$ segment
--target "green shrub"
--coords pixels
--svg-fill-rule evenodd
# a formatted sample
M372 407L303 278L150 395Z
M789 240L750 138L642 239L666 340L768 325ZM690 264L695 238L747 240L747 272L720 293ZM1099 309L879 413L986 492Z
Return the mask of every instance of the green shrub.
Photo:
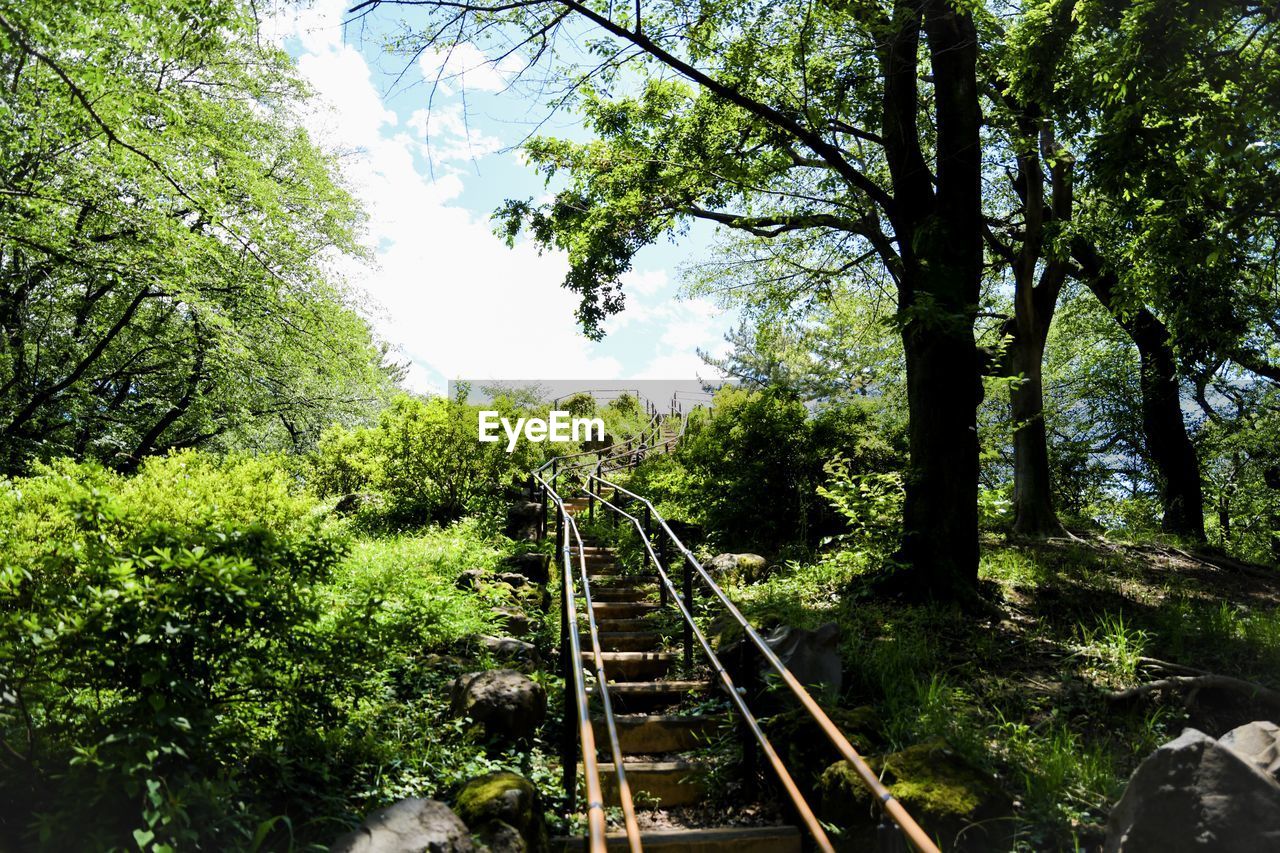
M0 735L10 748L0 780L0 799L11 811L0 822L12 827L37 814L37 837L46 846L104 848L123 844L159 850L242 829L226 796L249 780L235 778L230 769L250 765L269 743L302 743L333 709L323 689L335 660L324 653L328 640L314 631L318 612L316 590L346 553L345 537L310 511L313 503L281 467L270 459L218 461L196 453L149 460L137 477L125 479L94 466L58 463L25 480L7 482L0 496L0 520L5 530L0 605Z
M464 400L437 398L425 399L402 394L382 414L376 427L351 430L336 426L325 432L312 459L312 479L318 491L329 496L371 491L381 494L384 503L366 519L372 526L402 529L431 522L450 522L470 513L495 510L502 485L538 466L548 445L519 441L513 453L507 453L506 441L478 442L478 414L481 407L468 405ZM501 398L489 406L508 418L532 414L516 408ZM555 445L557 454L565 445Z
M266 850L335 838L364 813L405 795L443 796L459 777L486 768L484 746L447 717L448 685L463 663L423 666L426 653L450 650L467 634L490 629L492 599L453 588L462 569L496 564L504 542L484 539L474 523L355 544L279 458L227 459L186 453L149 460L134 478L93 466L58 462L25 479L0 482L0 835L40 849L251 849L257 839Z
M851 474L894 471L902 462L900 434L883 423L876 402L867 400L823 408L812 414L800 400L774 390L759 392L729 387L718 392L712 410L699 410L690 416L685 436L669 459L661 454L645 460L633 476L642 494L656 495L661 503L706 527L714 546L734 550L752 550L774 555L815 545L826 536L842 532L843 522L834 510L818 497L817 488L827 480L824 464L837 456L846 459Z
M904 491L902 475L898 472L870 472L859 474L851 473L848 460L838 456L825 464L824 468L830 479L826 485L818 487L817 492L828 500L839 514L846 518L853 538L860 544L886 554L896 542L900 534Z

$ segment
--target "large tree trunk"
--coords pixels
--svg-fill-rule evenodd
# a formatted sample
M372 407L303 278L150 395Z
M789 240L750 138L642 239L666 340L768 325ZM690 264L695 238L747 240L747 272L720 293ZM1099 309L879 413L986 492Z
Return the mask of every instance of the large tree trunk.
M882 54L885 73L884 138L894 191L893 225L902 261L898 279L908 390L910 465L906 483L903 543L898 555L911 566L914 591L936 598L969 598L976 587L978 566L977 492L978 452L976 409L981 394L980 365L973 334L982 270L980 114L976 82L977 41L972 18L944 0L899 0L894 11L894 31ZM929 43L936 115L936 174L924 158L917 125L919 39L922 29Z
M1162 528L1165 532L1205 542L1203 486L1196 451L1186 431L1175 355L1168 330L1158 318L1145 307L1125 313L1117 303L1115 291L1116 281L1114 274L1106 270L1094 248L1078 240L1072 252L1082 266L1089 288L1129 335L1139 351L1142 424L1147 450L1157 470L1163 514Z
M977 352L971 329L958 321L945 330L932 324L908 322L903 333L908 388L910 461L904 506L904 536L898 556L912 567L917 590L932 598L968 598L976 584L979 558L977 500L979 464L976 409L981 389Z
M1014 424L1014 532L1020 536L1035 538L1060 535L1064 532L1054 507L1050 463L1047 444L1047 430L1044 418L1043 373L1043 359L1045 336L1019 335L1012 341L1010 356L1012 371L1023 376L1023 382L1011 390L1011 413Z
M1024 228L1021 250L1010 255L1015 280L1014 317L1007 331L1012 333L1009 355L1011 374L1023 377L1021 382L1010 390L1011 415L1014 425L1014 534L1039 539L1065 533L1054 510L1044 409L1043 356L1057 300L1069 268L1060 257L1045 258L1045 225L1049 222L1066 222L1073 216L1073 159L1056 140L1050 125L1030 110L1020 124L1028 147L1018 156L1019 172L1015 187L1023 202ZM1050 195L1047 199L1042 161L1050 163ZM1037 281L1037 269L1043 260L1043 267Z
M1186 431L1181 402L1181 389L1176 373L1176 362L1166 327L1144 307L1123 323L1138 347L1141 364L1142 422L1148 450L1160 474L1160 495L1163 508L1162 528L1165 532L1182 536L1201 542L1205 540L1202 480L1195 449Z

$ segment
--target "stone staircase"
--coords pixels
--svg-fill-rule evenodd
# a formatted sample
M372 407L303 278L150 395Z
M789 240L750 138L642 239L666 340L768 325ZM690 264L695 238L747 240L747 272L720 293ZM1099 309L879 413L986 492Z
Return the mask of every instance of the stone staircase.
M795 826L690 826L683 828L647 828L646 811L697 805L708 799L704 780L706 768L697 764L689 753L706 745L709 739L734 722L730 714L674 713L689 697L712 696L712 682L680 673L680 650L667 647L660 627L659 582L655 574L629 575L617 562L612 550L584 539L582 551L591 585L593 606L622 756L611 756L609 732L602 717L592 719L599 753L601 783L607 805L618 806L615 761L621 759L642 830L641 841L646 850L694 853L800 853L802 836ZM580 618L584 668L594 675L596 667L585 613ZM584 838L554 838L552 850L586 850ZM608 834L608 849L627 850L626 834L616 830ZM586 514L587 498L565 500L566 510L575 515ZM570 550L576 566L579 551L575 544ZM595 714L600 714L598 702L591 702Z

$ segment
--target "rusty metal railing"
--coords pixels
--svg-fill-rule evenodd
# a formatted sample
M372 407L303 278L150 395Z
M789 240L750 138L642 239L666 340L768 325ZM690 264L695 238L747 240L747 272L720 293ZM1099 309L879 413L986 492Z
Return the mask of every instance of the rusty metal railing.
M844 760L848 762L879 804L883 814L912 846L923 853L938 853L938 847L888 789L812 696L742 614L693 554L676 535L648 499L593 474L585 491L617 514L630 520L637 530L647 556L658 571L664 603L668 597L675 602L684 623L686 664L691 663L692 641L696 639L713 670L719 678L746 728L757 742L816 845L823 851L835 851L829 839L787 770L693 618L695 596L693 580L696 576L739 626L756 650L780 678ZM653 522L658 526L660 547L670 543L681 557L684 568L684 590L677 590L667 572L665 546L662 559L655 553L651 539ZM645 524L615 504L600 496L601 487L611 488L615 501L620 493L645 508Z
M587 846L589 853L607 853L607 821L593 724L583 664L583 656L575 594L571 535L577 545L578 567L582 580L585 605L591 637L598 695L601 701L604 722L610 744L627 839L632 853L641 853L639 830L623 763L618 757L621 751L593 609L583 543L575 521L561 497L548 481L535 474L533 479L554 504L556 511L556 552L561 559L561 638L562 670L565 686L564 700L565 720L561 757L563 780L571 813L576 807L578 753L581 753L587 804ZM571 711L576 719L576 740L569 719Z

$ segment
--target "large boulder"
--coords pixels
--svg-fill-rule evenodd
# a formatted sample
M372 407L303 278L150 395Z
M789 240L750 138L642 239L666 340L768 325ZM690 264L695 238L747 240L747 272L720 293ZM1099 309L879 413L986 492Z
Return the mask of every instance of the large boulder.
M891 793L932 838L965 839L946 849L973 850L1009 849L1007 834L1012 822L1012 802L996 781L953 751L944 740L931 740L893 753L867 758L867 762ZM853 849L874 849L880 816L879 804L850 764L842 760L830 765L819 779L820 817L845 826Z
M486 582L491 579L491 573L484 569L478 568L472 568L463 571L458 577L455 582L455 587L461 590L477 590Z
M473 853L476 849L467 825L444 803L432 800L412 798L400 801L370 814L357 829L338 839L330 848L330 853L407 853Z
M1280 781L1280 726L1268 721L1254 721L1233 729L1218 740L1219 744L1228 748L1250 761L1274 778Z
M519 540L534 540L538 539L541 528L544 510L540 501L518 500L509 505L503 532L512 539Z
M768 561L760 555L749 553L722 553L711 559L706 566L710 574L718 581L738 581L748 583L757 583L767 578L769 568Z
M550 556L535 552L527 552L506 557L502 562L502 567L512 573L518 574L535 583L546 583L549 575Z
M486 839L487 846L513 850L526 850L540 853L548 847L548 835L543 809L537 789L533 783L521 775L512 772L500 771L470 780L463 786L456 800L457 811L472 831ZM510 830L514 830L516 838L512 840Z
M333 512L340 516L347 517L359 515L363 513L380 511L385 505L385 500L381 495L374 493L351 493L341 496L334 507Z
M522 739L531 737L546 717L547 697L544 688L522 673L511 669L497 669L464 674L455 680L451 693L451 711L456 716L466 716L483 725L489 736L507 739Z
M812 630L785 625L779 626L770 634L762 636L765 642L792 673L816 698L831 703L838 697L842 686L842 663L839 652L840 627L832 621ZM775 671L764 659L753 642L740 631L728 632L724 635L734 637L722 641L718 655L725 664L732 678L741 685L752 681L763 685Z
M1111 853L1163 850L1218 850L1244 853L1280 850L1280 784L1261 764L1269 748L1274 749L1274 725L1267 723L1241 727L1219 741L1195 729L1186 729L1179 737L1159 747L1138 766L1108 820L1105 850ZM1269 732L1272 738L1270 746L1261 744Z
M814 691L817 697L832 702L839 696L842 685L842 663L839 652L840 628L835 622L822 624L816 631L790 626L779 626L772 634L765 638L767 644L802 684Z

